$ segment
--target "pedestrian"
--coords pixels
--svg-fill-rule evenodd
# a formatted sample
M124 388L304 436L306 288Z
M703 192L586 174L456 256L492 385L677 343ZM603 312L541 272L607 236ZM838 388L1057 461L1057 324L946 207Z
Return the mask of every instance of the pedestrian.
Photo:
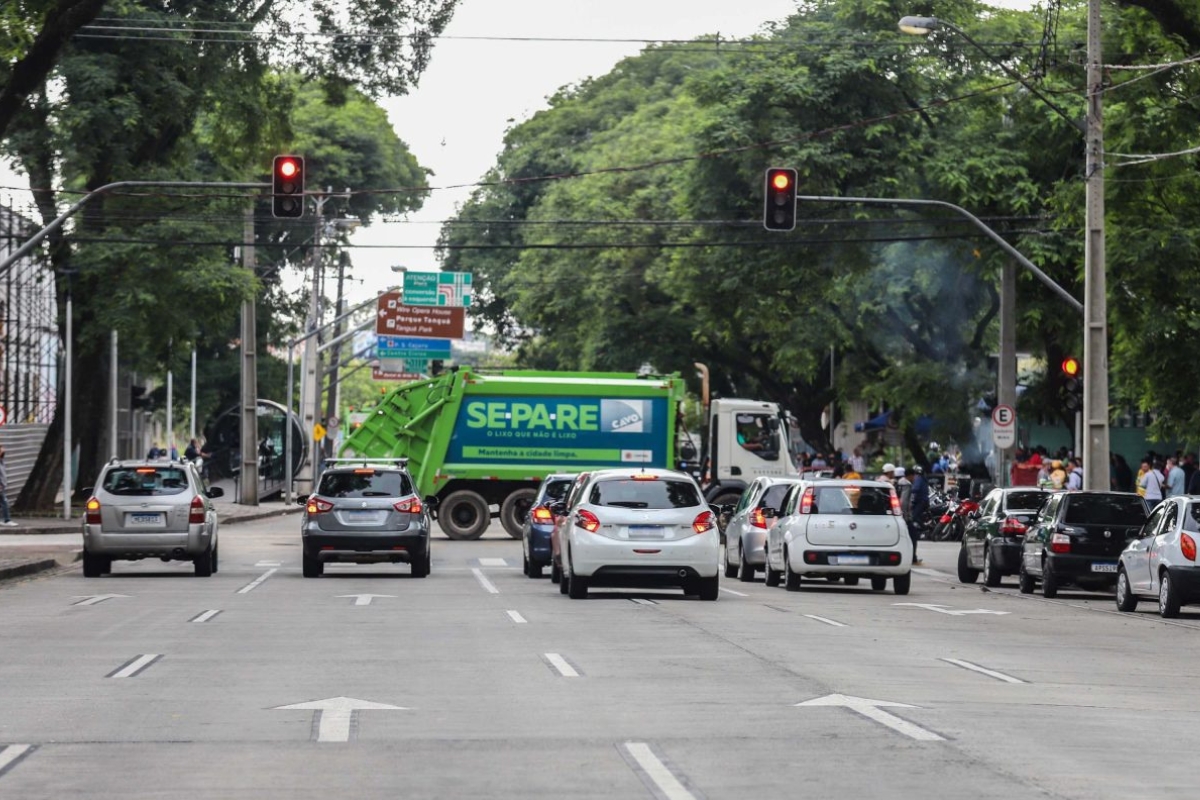
M5 460L6 451L4 447L0 444L0 514L3 518L0 524L6 527L16 527L17 523L11 520L9 504L7 497L7 476Z
M899 467L894 470L895 482L894 487L899 499L903 518L909 530L910 539L912 535L911 510L911 493L912 483L907 479L905 468Z
M1148 460L1144 460L1142 464L1142 476L1139 481L1140 493L1151 508L1157 506L1163 498L1164 479L1158 463L1152 463Z
M851 470L861 474L865 468L865 464L862 452L862 445L854 447L850 461Z
M175 461L180 461L179 452L176 443L172 442L170 446L169 455L170 460Z
M882 467L882 473L879 479L890 484L895 485L895 471L896 467L890 463L885 463Z
M187 461L195 461L200 458L200 447L197 438L192 438L185 449L184 456Z
M1060 490L1065 488L1067 476L1062 460L1056 459L1049 464L1051 468L1048 476L1053 490Z
M1065 465L1066 477L1066 489L1070 491L1082 491L1082 471L1077 466L1074 460L1068 460Z
M1164 497L1180 496L1184 494L1186 490L1186 477L1177 457L1173 457L1167 460L1167 480L1164 493Z
M157 441L151 445L147 455L147 460L154 460L163 457L166 451L158 446Z
M913 523L910 529L910 537L912 538L914 555L913 563L918 565L922 563L921 559L917 557L916 544L927 515L930 501L929 486L921 466L913 466L915 476L912 482L910 506Z

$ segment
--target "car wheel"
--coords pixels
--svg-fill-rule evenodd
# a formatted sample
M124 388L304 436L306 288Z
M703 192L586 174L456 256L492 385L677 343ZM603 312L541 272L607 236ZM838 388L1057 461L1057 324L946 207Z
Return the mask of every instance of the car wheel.
M315 578L320 577L323 573L323 563L317 558L304 554L302 564L304 577L309 578Z
M729 556L731 547L727 540L724 551L724 577L729 578L734 578L738 572L738 567L730 562Z
M893 583L893 590L896 595L908 595L911 587L911 572L896 576L892 579Z
M718 599L719 593L719 577L715 575L710 578L701 578L695 583L696 593L701 601L714 601Z
M970 567L967 549L964 544L960 549L957 568L958 578L962 584L974 584L979 576L979 571Z
M567 572L568 594L571 599L586 599L588 595L588 583L587 578L580 576L574 574L572 566L568 565Z
M1001 583L1001 574L994 560L994 556L990 545L986 545L984 560L983 579L986 586L992 588L999 587Z
M567 595L569 590L569 580L564 570L560 568L559 573L560 578L559 583L559 590L561 595Z
M1138 603L1138 598L1132 593L1130 583L1126 572L1122 566L1118 572L1115 600L1118 611L1125 612L1131 612L1136 610Z
M501 504L500 513L500 522L512 539L521 539L525 521L537 495L537 490L530 488L516 490L507 496Z
M487 503L482 496L472 490L461 490L452 493L445 498L438 507L438 524L449 538L456 540L472 540L480 538L490 522L490 512Z
M1053 564L1048 558L1043 564L1042 587L1042 596L1050 600L1058 595L1058 581L1054 571Z
M783 572L775 570L771 567L770 561L768 556L764 569L765 577L765 585L769 587L776 587L780 584Z
M529 560L526 574L531 579L538 579L542 578L543 565Z
M1019 569L1018 578L1019 582L1018 584L1019 592L1023 594L1032 594L1035 588L1035 579L1027 572L1023 559Z
M871 577L871 587L873 591L882 591L886 589L887 583L887 579L884 577Z
M785 549L784 555L785 589L788 591L799 591L801 587L801 575L792 571L790 564L789 555Z
M212 570L214 574L219 573L219 545L215 545L213 551L212 566Z
M739 567L737 577L740 582L753 582L756 572L755 566L748 563L743 552L739 549Z
M524 575L528 577L529 573L530 563L527 556L523 552L523 562L522 571Z
M848 586L856 586L859 584L860 580L858 576L848 576L844 578L844 583Z
M108 561L111 566L111 560L91 554L85 550L83 554L83 575L88 578L94 578L101 577L105 572L105 562Z
M552 562L551 566L550 581L555 584L560 584L562 579L562 575L560 567L557 562Z
M1159 613L1162 618L1173 618L1179 615L1181 604L1179 595L1174 589L1169 571L1164 570L1161 577L1159 595Z
M417 578L423 578L429 575L431 568L431 552L427 549L424 557L415 562L411 566L411 576Z
M214 550L211 547L198 557L193 559L194 573L196 577L210 577L213 573L213 562Z

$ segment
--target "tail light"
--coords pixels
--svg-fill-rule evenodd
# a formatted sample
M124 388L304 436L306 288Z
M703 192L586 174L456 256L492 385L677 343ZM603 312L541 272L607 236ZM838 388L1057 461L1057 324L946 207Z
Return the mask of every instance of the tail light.
M189 524L202 524L206 521L205 506L203 499L198 494L191 499L188 520Z
M1013 517L1007 517L1004 521L1001 527L1001 533L1007 535L1024 535L1027 531L1027 526L1018 519Z
M889 501L890 503L890 513L897 516L902 516L903 513L900 499L894 491L890 495Z
M801 498L800 507L800 514L811 514L814 503L814 490L810 487L805 490L805 491Z
M532 520L536 523L548 523L553 521L553 514L547 506L539 506L532 510Z
M420 500L414 497L399 501L393 505L394 510L404 513L419 514L423 512L423 506Z
M596 516L591 512L585 509L580 509L576 515L576 525L589 532L596 532L600 526L600 522Z
M702 511L695 519L692 524L693 530L698 534L702 534L712 530L716 525L716 516L710 511ZM761 519L761 510L757 512ZM765 520L763 525L765 528Z
M1186 533L1181 534L1180 546L1183 556L1189 560L1196 561L1197 551L1196 543L1193 537Z
M767 525L765 516L761 509L755 509L751 515L750 522L753 527L758 528L766 529ZM696 532L704 532L699 530Z
M318 498L310 498L307 504L306 509L307 514L311 516L314 515L327 512L333 509L333 504Z
M1050 544L1050 550L1055 553L1069 553L1071 548L1071 540L1070 536L1064 533L1055 533L1051 535Z
M92 497L86 502L85 521L88 524L101 524L101 504L97 498Z

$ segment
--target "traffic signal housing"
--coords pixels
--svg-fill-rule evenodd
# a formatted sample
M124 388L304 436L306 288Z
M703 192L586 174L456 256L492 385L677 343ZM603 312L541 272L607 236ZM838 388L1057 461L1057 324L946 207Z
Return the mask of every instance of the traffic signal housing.
M790 231L795 229L796 220L797 170L790 168L770 168L766 170L765 183L764 226L768 231Z
M1063 398L1064 404L1067 410L1074 412L1082 410L1083 402L1082 364L1077 357L1069 356L1063 359L1060 367L1062 376Z
M272 173L272 213L275 218L301 218L304 214L305 166L303 157L292 155L279 155L274 158Z

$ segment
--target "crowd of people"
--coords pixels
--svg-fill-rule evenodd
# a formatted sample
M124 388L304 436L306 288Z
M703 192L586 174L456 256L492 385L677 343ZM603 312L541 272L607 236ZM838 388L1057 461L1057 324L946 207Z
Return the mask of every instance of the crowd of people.
M1123 454L1115 453L1110 454L1109 480L1110 488L1115 491L1136 492L1154 504L1170 496L1200 493L1200 465L1196 454L1178 451L1172 456L1150 451L1142 457L1136 474ZM1013 485L1034 485L1050 489L1081 490L1083 486L1082 461L1064 447L1052 454L1043 446L1017 450L1010 477Z

